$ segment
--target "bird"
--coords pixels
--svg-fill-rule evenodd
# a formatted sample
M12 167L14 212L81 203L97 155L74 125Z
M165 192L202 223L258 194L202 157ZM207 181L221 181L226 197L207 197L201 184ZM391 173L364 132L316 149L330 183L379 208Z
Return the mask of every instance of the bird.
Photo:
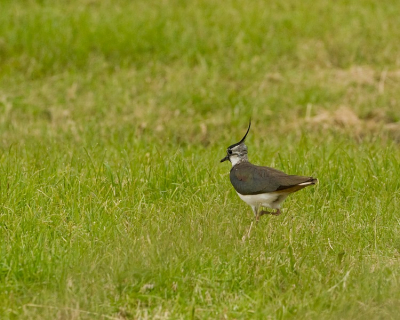
M237 143L233 144L227 148L227 154L220 162L229 160L232 165L230 172L230 180L239 197L251 207L255 215L256 221L259 221L260 217L266 214L277 215L281 214L280 207L288 195L309 186L314 185L319 181L315 178L308 176L290 175L276 169L264 166L255 165L249 162L248 157L248 149L244 142L250 130L251 124L250 119L247 131L243 138ZM266 208L272 209L272 211L266 210L262 210Z

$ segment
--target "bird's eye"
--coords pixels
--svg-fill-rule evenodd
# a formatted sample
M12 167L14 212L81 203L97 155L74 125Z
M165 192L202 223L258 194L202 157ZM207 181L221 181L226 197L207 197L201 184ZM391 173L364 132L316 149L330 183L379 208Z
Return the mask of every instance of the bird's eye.
M228 149L228 154L232 154L232 150Z

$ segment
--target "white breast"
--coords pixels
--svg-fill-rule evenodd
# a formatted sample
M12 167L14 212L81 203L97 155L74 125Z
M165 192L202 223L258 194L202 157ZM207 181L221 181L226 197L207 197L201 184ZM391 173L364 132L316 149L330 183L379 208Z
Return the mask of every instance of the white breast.
M288 195L288 193L276 193L273 192L269 193L253 195L242 195L238 193L239 197L248 204L253 207L261 207L259 206L267 207L273 209L279 209L281 204L286 198Z

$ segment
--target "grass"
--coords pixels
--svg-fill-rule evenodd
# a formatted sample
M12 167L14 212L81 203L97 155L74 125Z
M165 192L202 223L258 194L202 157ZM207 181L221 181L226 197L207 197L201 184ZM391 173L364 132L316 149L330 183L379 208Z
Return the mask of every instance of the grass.
M399 26L397 1L350 1L227 1L220 3L209 1L70 1L3 1L0 23L0 319L200 319L217 318L240 319L397 319L400 296L400 249L399 192L400 161ZM287 198L282 216L264 218L256 225L250 208L238 198L229 182L229 165L219 163L229 145L243 137L250 116L254 124L247 140L250 161L294 173L316 176L321 183Z

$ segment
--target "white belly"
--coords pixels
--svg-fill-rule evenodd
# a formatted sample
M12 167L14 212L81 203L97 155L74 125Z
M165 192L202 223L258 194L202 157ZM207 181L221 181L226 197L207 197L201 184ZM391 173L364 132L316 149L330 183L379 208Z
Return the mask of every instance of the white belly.
M271 193L252 195L242 195L238 193L239 197L248 204L253 207L261 207L259 206L267 207L273 209L279 209L281 204L286 198L289 194L275 193Z

